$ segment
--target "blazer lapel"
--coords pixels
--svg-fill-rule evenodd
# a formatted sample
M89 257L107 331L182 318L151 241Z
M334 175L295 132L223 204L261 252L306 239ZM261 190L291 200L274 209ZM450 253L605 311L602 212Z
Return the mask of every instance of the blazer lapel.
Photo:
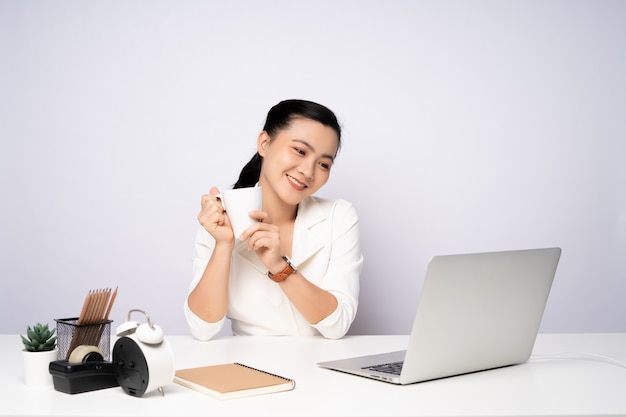
M247 249L247 242L237 241L234 251L235 255L240 257L246 262L256 269L262 274L266 274L267 270L266 268L257 256L256 251Z
M301 202L298 209L298 214L294 225L293 248L292 259L295 265L299 265L304 263L324 247L324 243L313 231L314 226L322 222L326 219L327 215L315 198L309 197ZM248 250L246 242L237 242L234 253L263 274L267 272L265 267L259 259L255 251Z
M292 258L295 264L299 265L303 264L320 250L324 247L324 242L313 232L314 226L322 222L326 219L327 215L318 202L314 197L310 197L302 201L298 209L298 215L294 226L293 249Z

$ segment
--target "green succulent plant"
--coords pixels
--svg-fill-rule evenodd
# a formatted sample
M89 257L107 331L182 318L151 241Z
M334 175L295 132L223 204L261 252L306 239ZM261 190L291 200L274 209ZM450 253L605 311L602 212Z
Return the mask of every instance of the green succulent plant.
M34 352L53 350L56 346L57 335L55 337L56 327L50 330L47 324L43 325L39 323L32 327L27 326L27 337L21 336L22 341L26 350Z

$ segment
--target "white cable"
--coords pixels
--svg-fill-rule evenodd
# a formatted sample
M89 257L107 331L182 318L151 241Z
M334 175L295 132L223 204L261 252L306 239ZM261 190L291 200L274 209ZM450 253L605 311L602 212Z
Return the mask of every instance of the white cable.
M532 354L531 359L535 358L539 359L547 357L561 356L572 355L577 355L588 356L595 359L602 359L608 362L613 365L623 367L621 368L626 368L626 363L609 356L588 352L584 352L574 351L570 352L566 351L556 352L544 354ZM578 359L584 359L583 357Z

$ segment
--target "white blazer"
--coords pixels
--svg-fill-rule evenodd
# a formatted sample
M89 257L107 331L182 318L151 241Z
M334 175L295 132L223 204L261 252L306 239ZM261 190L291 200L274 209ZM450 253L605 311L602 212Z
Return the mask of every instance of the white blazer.
M360 274L363 262L359 241L359 223L356 211L352 204L344 200L334 200L310 197L300 203L295 223L291 260L305 278L334 295L338 302L337 309L327 317L316 324L309 324L290 302L277 283L268 278L266 269L254 251L248 251L246 242L238 242L233 250L229 286L229 305L226 317L215 323L204 322L190 310L187 302L184 303L184 311L192 335L201 340L209 340L222 329L226 318L230 319L234 335L320 335L334 339L344 337L357 314ZM202 226L197 235L195 244L196 252L193 263L193 277L189 291L193 290L202 276L214 248L214 239Z

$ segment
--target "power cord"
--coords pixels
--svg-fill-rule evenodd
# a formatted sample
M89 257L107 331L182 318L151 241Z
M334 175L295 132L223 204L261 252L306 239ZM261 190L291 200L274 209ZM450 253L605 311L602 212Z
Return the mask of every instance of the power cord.
M605 361L612 365L618 366L626 369L626 363L609 356L588 352L570 351L572 352L564 351L557 352L542 354L535 354L531 355L531 359L544 359L552 357L563 356L570 356L574 355L581 356L586 356L590 358L572 358L575 359L583 359L600 360Z

